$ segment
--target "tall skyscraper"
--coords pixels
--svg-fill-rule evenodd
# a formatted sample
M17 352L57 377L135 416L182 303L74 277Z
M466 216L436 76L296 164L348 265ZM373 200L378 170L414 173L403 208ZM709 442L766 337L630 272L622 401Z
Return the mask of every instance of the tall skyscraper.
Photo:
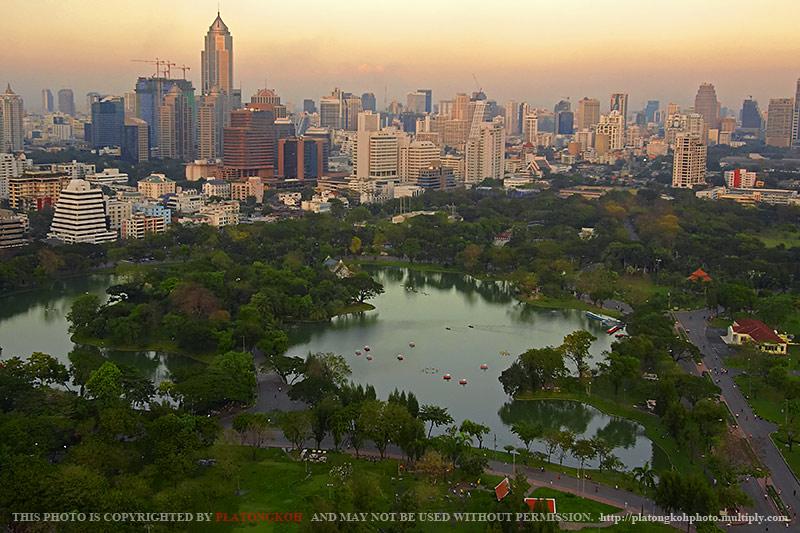
M432 89L417 89L416 93L421 93L425 94L425 102L424 113L432 113Z
M471 134L466 144L465 155L465 183L475 185L487 178L499 180L503 178L505 157L505 133L500 119L490 122L479 123L477 136Z
M795 103L793 98L775 98L770 100L768 109L766 135L765 140L766 144L777 147L787 147L791 146L794 121Z
M361 98L349 93L344 93L342 101L342 113L341 128L351 131L357 131L358 117L362 110L362 103Z
M571 108L571 103L567 100L560 100L554 107L554 118L555 120L554 133L559 134L564 134L569 135L573 133L574 117Z
M610 100L610 111L618 111L621 116L622 120L623 130L627 124L628 104L628 94L624 93L612 93Z
M71 116L75 116L75 110L74 95L72 89L65 89L58 90L58 111Z
M520 131L520 103L513 101L507 101L504 106L505 108L504 123L506 131L508 135L517 135Z
M108 96L91 104L91 115L92 119L91 130L92 135L90 141L93 148L114 147L121 147L123 142L125 115L124 110L124 103L122 97Z
M644 111L644 116L646 123L652 123L656 121L656 114L660 108L660 104L658 100L649 100L646 105Z
M406 110L413 113L417 114L421 114L426 112L426 103L428 96L426 93L418 91L407 94Z
M53 94L50 89L42 89L42 109L43 113L52 113L54 110L54 103Z
M109 230L106 215L106 204L101 190L91 188L90 182L80 179L72 179L69 183L61 192L55 206L49 237L61 240L68 243L87 243L96 244L116 240L116 232Z
M674 155L672 187L677 188L692 188L697 185L705 184L705 178L707 159L707 147L696 133L680 133L676 135Z
M794 102L793 128L792 135L792 146L800 146L800 77L796 83L796 90Z
M195 134L194 109L192 104L178 85L173 85L169 92L165 95L159 110L159 137L158 141L159 157L186 160L191 160L195 158L194 144Z
M613 150L619 150L624 148L625 135L624 134L624 121L620 112L616 110L612 110L608 115L602 115L596 127L596 136L605 135L608 141L608 149Z
M741 113L741 125L742 129L749 130L753 133L757 133L762 127L762 120L761 113L759 109L758 102L751 97L743 101Z
M143 120L135 117L127 117L125 121L123 137L122 154L122 158L129 162L135 163L149 160L149 131L147 123Z
M600 104L599 100L592 98L585 97L578 101L578 105L575 120L575 127L578 131L583 130L589 130L599 122L600 116Z
M0 97L0 153L7 152L19 151L23 150L24 129L23 124L23 99L13 91L9 83L6 90Z
M313 99L304 99L303 104L303 112L311 114L318 112L317 111L316 105Z
M341 92L336 88L332 94L321 98L319 103L320 127L336 130L342 128L342 109Z
M719 115L720 107L713 84L709 83L702 83L697 92L695 99L695 111L703 116L707 129L719 129Z
M361 106L363 111L368 111L375 112L377 111L376 106L376 99L374 93L369 92L367 93L363 93L361 97Z
M209 93L200 97L198 105L198 158L206 160L212 160L222 157L223 131L227 108L225 96L214 87Z
M219 11L205 37L205 46L201 54L201 92L208 95L214 87L229 97L233 96L233 40L228 28L222 20Z
M276 136L274 126L275 120L272 111L246 108L232 111L230 115L230 125L224 129L223 144L223 160L225 176L229 178L241 178L253 176L269 177L274 173Z
M182 92L185 99L191 110L191 120L194 121L196 110L196 105L193 86L190 81L182 79L171 79L160 77L139 77L135 86L136 99L136 106L137 116L146 122L149 127L149 140L151 148L159 146L160 111L165 95L169 93L173 87L177 86Z

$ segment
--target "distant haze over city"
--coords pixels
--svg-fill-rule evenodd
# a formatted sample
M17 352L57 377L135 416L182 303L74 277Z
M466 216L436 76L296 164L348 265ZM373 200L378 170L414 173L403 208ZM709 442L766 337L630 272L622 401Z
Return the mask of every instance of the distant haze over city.
M800 41L796 36L800 2L781 0L754 2L712 0L556 2L506 1L490 3L467 0L408 0L402 3L347 1L335 5L317 0L297 2L223 1L220 11L234 38L234 83L247 98L260 87L274 87L284 100L298 106L304 98L317 99L337 86L356 93L373 91L381 107L385 98L403 101L405 93L421 86L433 88L434 101L477 88L473 73L488 96L500 102L512 98L548 107L566 95L575 102L582 96L598 97L605 106L609 93L620 91L630 94L631 108L640 108L648 98L691 105L699 82L713 82L722 105L738 110L743 99L751 94L765 105L770 97L792 96L800 67ZM85 93L120 94L132 90L137 77L153 74L151 66L130 60L163 58L192 67L186 76L199 87L201 41L216 14L217 2L181 0L171 2L111 0L100 5L75 2L4 0L3 11L5 46L0 47L3 83L10 82L31 110L39 107L41 88L73 88L80 107Z

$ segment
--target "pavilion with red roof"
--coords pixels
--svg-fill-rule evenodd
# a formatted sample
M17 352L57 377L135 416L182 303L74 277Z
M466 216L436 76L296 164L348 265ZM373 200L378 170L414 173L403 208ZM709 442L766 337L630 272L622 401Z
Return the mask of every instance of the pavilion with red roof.
M708 282L712 281L712 277L701 268L696 269L687 279L693 282L699 281L704 282Z

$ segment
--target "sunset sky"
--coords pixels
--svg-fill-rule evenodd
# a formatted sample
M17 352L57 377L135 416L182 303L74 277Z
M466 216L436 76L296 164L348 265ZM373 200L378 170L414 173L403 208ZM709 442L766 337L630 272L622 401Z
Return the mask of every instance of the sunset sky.
M596 96L607 107L609 92L629 92L632 109L639 109L648 98L690 105L700 81L714 82L721 103L738 109L743 98L752 93L765 109L769 97L793 96L796 79L800 76L799 0L572 0L565 2L534 0L405 0L397 3L384 0L300 1L226 0L221 3L222 17L234 36L234 76L246 99L266 81L287 101L297 104L304 98L317 99L335 86L356 93L374 91L381 106L387 86L389 99L403 100L410 89L432 87L435 101L475 89L474 72L491 100L515 99L549 107L562 97ZM0 82L10 82L32 112L40 109L40 89L74 88L77 108L83 110L86 91L117 95L132 89L137 75L148 75L153 68L129 59L165 58L192 66L189 76L198 87L200 54L204 35L216 14L217 0L106 0L99 2L68 0L2 0L3 29L0 50Z

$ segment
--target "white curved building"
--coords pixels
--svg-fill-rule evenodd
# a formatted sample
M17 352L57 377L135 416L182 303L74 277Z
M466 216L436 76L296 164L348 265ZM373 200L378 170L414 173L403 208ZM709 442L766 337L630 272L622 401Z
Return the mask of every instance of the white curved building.
M62 190L55 207L53 219L48 237L60 240L69 243L87 243L96 244L115 240L117 236L116 232L109 230L105 202L101 189L92 189L89 182L79 179L74 179Z

